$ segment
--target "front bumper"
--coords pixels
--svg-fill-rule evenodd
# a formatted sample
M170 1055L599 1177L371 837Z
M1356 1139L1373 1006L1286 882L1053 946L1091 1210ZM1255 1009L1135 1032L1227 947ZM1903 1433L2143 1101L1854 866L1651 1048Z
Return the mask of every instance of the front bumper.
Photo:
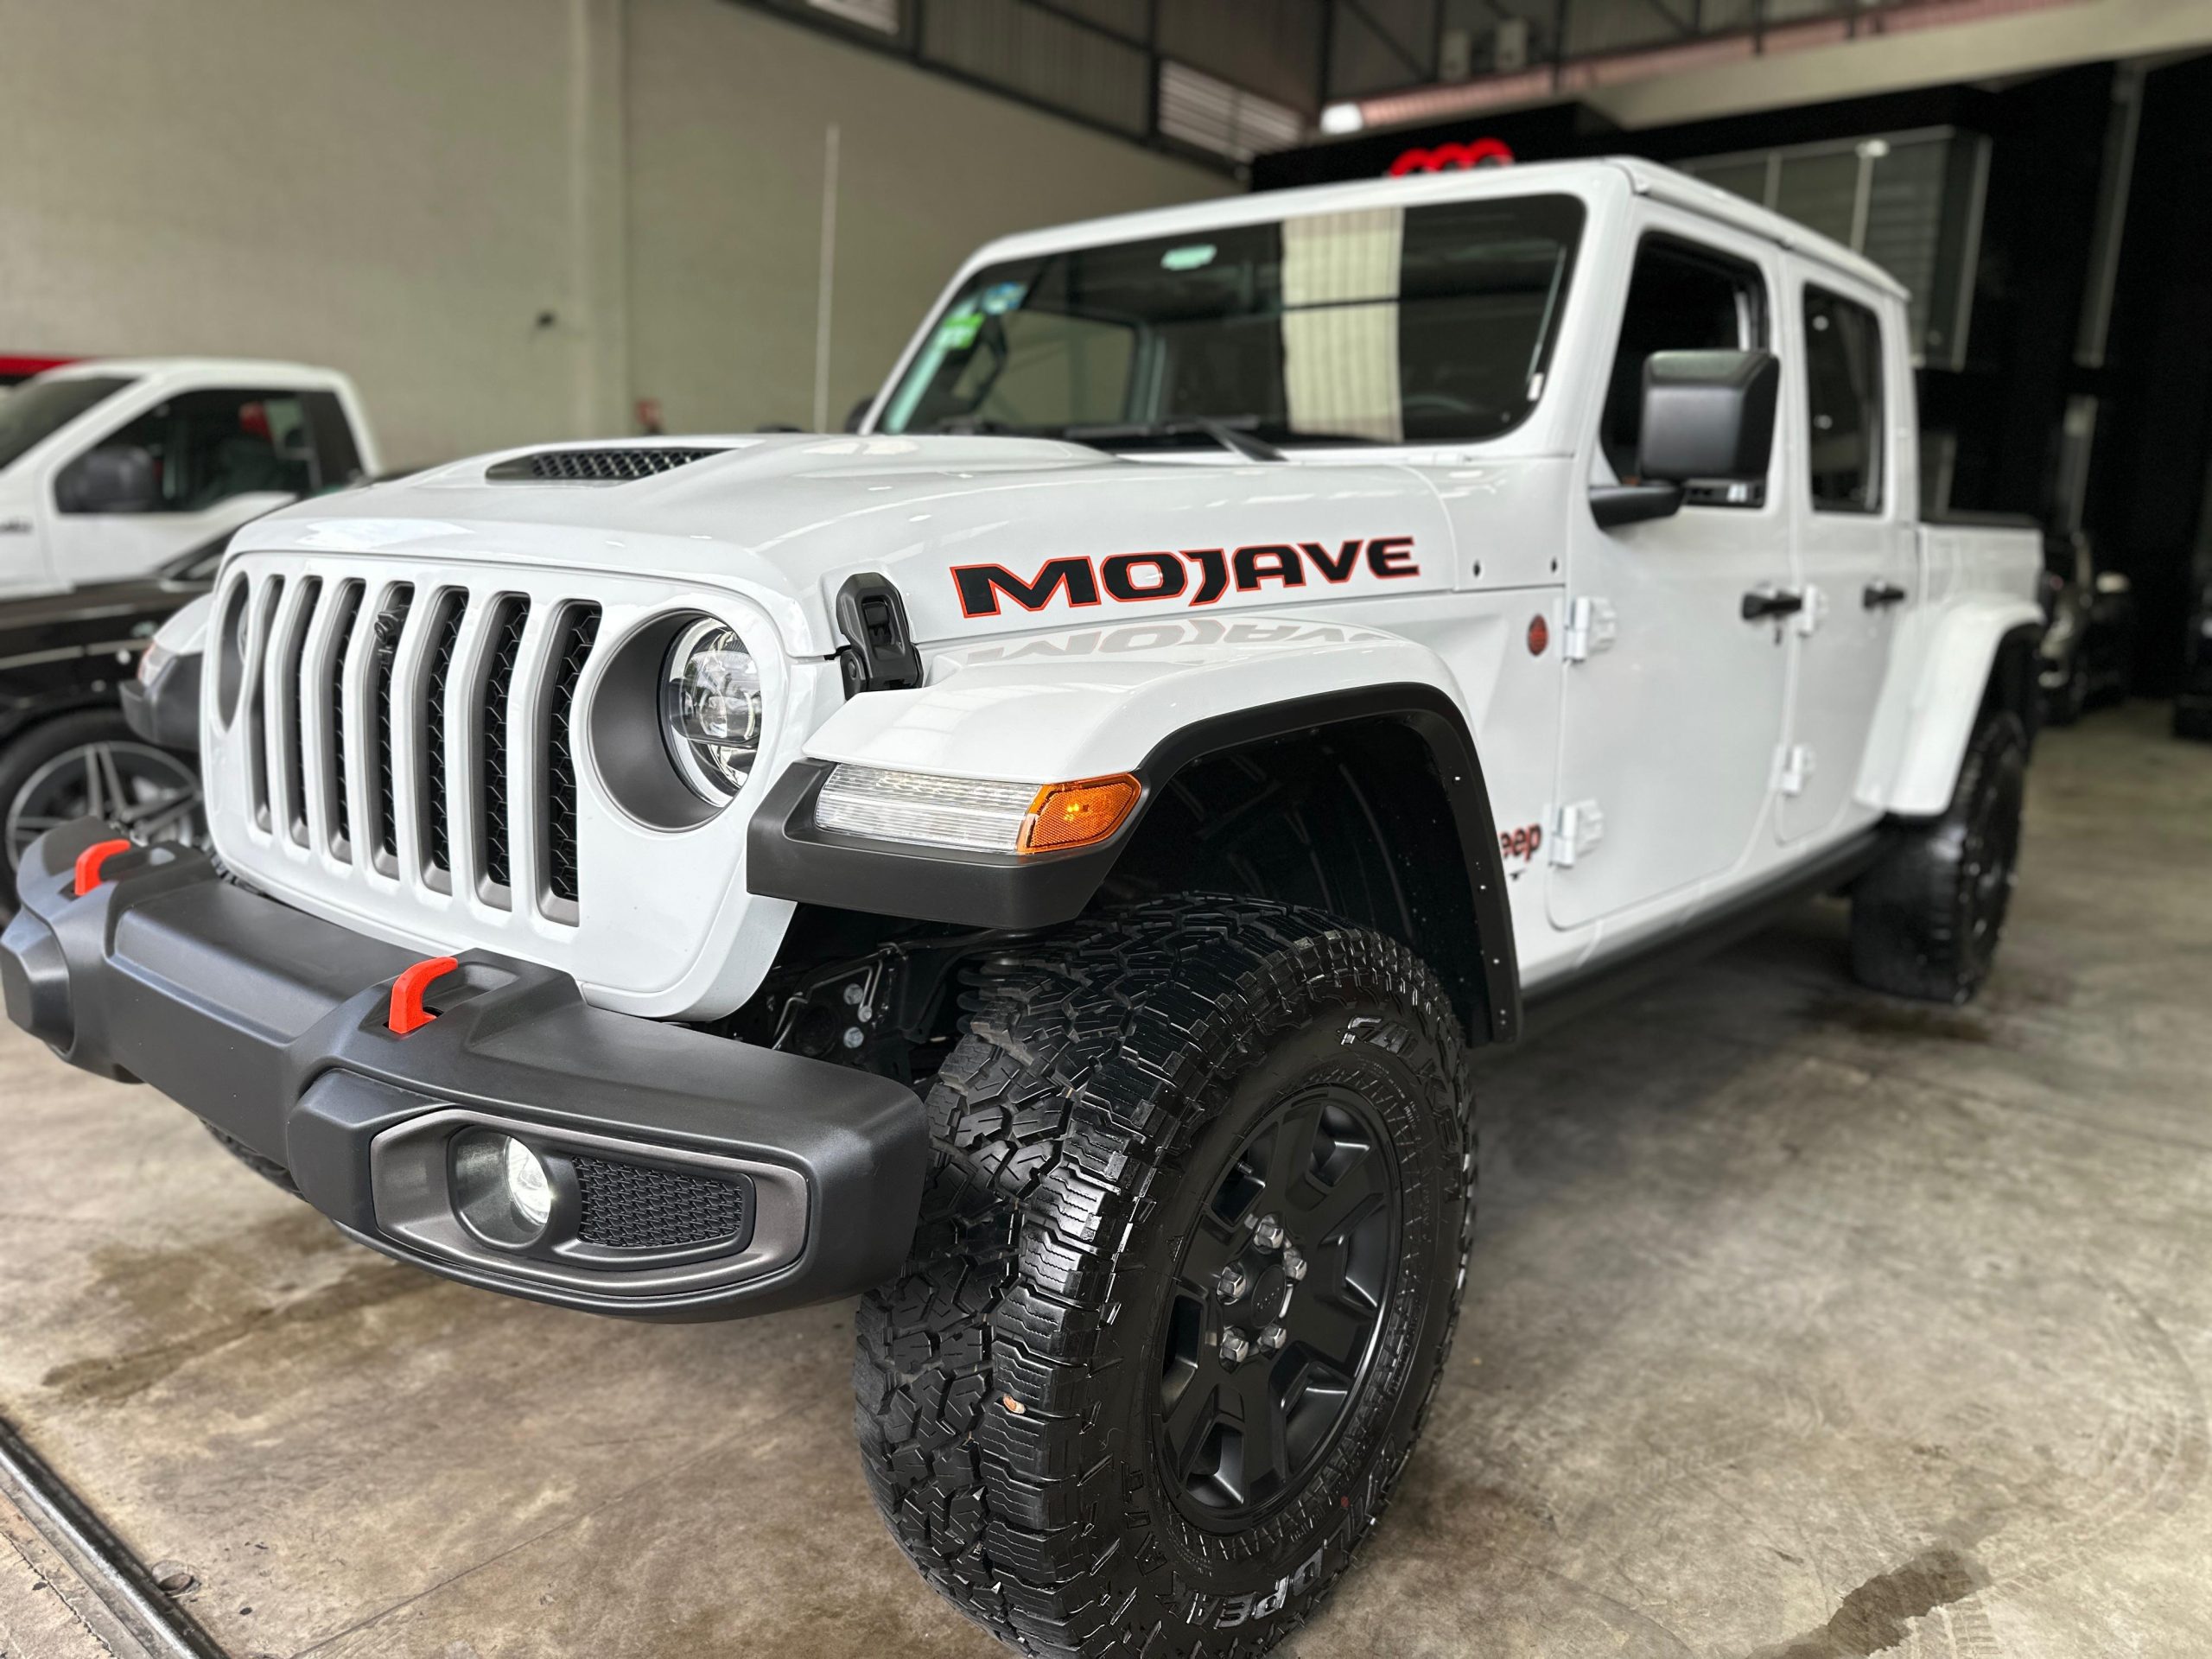
M178 846L137 848L108 860L86 893L76 893L78 857L115 832L87 818L49 832L28 849L18 875L22 909L0 939L0 976L8 1015L73 1064L106 1077L150 1083L221 1133L287 1168L303 1198L359 1242L454 1280L573 1308L647 1319L705 1319L743 1315L854 1294L894 1274L912 1236L928 1152L925 1116L912 1090L875 1076L587 1006L566 975L486 952L470 952L428 993L433 1020L403 1036L391 1027L392 983L416 960L410 953L311 917L224 880L204 854ZM561 1176L549 1236L527 1244L495 1243L464 1216L455 1138L479 1128L519 1138ZM576 1220L594 1190L627 1205L612 1226ZM719 1234L700 1237L697 1215L721 1216Z

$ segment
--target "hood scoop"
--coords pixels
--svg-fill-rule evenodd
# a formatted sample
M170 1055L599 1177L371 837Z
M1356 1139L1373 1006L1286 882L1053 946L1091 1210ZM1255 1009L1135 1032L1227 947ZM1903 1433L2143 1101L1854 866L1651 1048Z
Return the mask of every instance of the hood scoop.
M645 479L726 452L721 447L611 447L607 448L550 449L508 458L490 467L485 474L489 482L618 483Z

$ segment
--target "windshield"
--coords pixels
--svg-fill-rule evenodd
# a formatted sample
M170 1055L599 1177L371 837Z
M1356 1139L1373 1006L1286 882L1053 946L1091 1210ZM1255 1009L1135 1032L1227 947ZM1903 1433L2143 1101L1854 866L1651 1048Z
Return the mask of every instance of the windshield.
M963 283L887 401L877 429L891 433L982 432L1110 438L1117 448L1137 436L1205 446L1208 420L1281 445L1452 442L1493 438L1522 423L1539 397L1584 216L1576 198L1547 195L1325 213L1046 255L986 268Z
M90 409L131 383L126 377L73 376L53 379L41 378L23 384L0 400L0 469L13 464L22 454Z

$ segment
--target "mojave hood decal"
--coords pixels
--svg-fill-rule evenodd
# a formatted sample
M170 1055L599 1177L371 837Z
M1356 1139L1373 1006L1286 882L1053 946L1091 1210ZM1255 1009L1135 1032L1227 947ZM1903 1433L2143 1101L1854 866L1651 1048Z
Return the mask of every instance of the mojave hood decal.
M1005 601L1023 612L1036 613L1058 602L1071 608L1178 600L1192 607L1211 605L1230 589L1252 594L1270 582L1287 588L1306 586L1310 568L1315 580L1331 585L1346 584L1363 568L1378 580L1419 577L1414 537L1401 536L1344 538L1333 543L1310 541L1124 553L1099 557L1072 556L1047 559L1027 577L999 563L957 565L950 569L962 616L969 619L999 616Z

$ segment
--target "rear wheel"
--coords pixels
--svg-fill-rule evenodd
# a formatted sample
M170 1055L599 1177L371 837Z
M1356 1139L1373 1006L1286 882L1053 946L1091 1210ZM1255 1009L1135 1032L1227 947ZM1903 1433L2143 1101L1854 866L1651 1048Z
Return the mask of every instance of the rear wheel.
M0 756L0 913L12 913L16 901L15 874L23 853L38 835L86 815L103 818L137 841L200 841L206 836L200 780L190 760L139 741L117 711L94 709L51 719L19 735Z
M1472 1217L1471 1104L1461 1039L1438 982L1400 944L1313 913L1245 900L1182 899L1140 906L1007 951L978 970L969 1031L931 1087L934 1164L912 1256L902 1278L865 1300L857 1325L858 1431L870 1484L892 1530L926 1578L1004 1640L1036 1655L1257 1654L1319 1607L1385 1503L1421 1428L1456 1321Z
M1863 983L1895 995L1960 1005L1971 999L1988 976L2006 916L2016 874L2024 792L2026 738L2018 717L2007 710L1986 711L1969 743L1950 807L1942 816L1903 830L1879 861L1859 880L1853 893L1852 946L1854 974Z

